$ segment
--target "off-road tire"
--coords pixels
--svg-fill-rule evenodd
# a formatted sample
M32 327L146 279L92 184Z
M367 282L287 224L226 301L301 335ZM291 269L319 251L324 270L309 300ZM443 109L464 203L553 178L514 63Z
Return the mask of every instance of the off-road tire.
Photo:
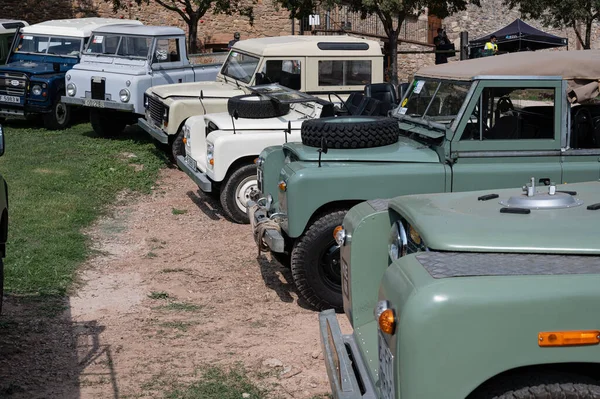
M127 125L125 118L121 117L117 112L108 112L92 109L90 112L90 121L93 129L96 134L103 137L113 137L122 133Z
M300 296L314 308L319 311L333 308L339 313L343 308L341 284L334 283L325 277L326 273L321 266L321 254L336 244L333 237L333 231L335 227L341 225L348 209L339 209L324 214L317 218L307 230L294 244L291 254L291 267L292 275ZM338 272L340 266L338 258L337 262Z
M565 398L582 399L600 399L600 382L588 377L572 374L557 372L550 372L546 373L538 372L536 373L527 373L519 375L508 375L504 378L482 387L469 396L468 399L561 399Z
M400 132L398 122L395 118L371 116L346 116L342 117L329 117L314 119L310 119L303 122L301 126L301 139L303 144L312 147L321 147L323 137L328 148L345 149L354 149L379 147L397 143Z
M4 267L3 260L4 259L0 258L0 316L2 313L3 298L4 290Z
M242 189L249 186L254 178L254 185L257 185L257 173L255 164L248 164L238 168L229 175L223 185L220 192L220 201L226 216L236 223L243 224L250 224L246 211L241 209L236 199L240 190L247 191Z
M176 166L177 162L177 156L180 155L185 156L185 145L183 142L184 135L183 130L180 129L170 144L170 159Z
M282 116L288 113L290 108L289 104L282 104L272 100L264 98L260 96L251 94L252 95L242 95L231 97L228 101L227 106L229 115L234 116L236 111L238 117L243 118L256 119L277 117Z
M51 130L62 130L68 128L70 123L71 117L71 107L64 103L59 101L53 104L51 112L42 114L43 124L46 129Z

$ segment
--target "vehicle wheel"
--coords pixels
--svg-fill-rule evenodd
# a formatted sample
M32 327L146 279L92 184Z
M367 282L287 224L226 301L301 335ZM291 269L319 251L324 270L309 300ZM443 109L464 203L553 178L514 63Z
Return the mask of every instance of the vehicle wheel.
M272 258L278 262L284 267L289 269L291 266L291 255L288 253L284 253L270 252Z
M3 296L4 292L4 269L3 260L4 259L0 258L0 316L2 313Z
M59 101L53 105L51 112L43 114L43 123L45 128L49 130L62 130L68 127L71 117L71 108L66 104Z
M246 204L250 197L250 194L253 189L257 189L257 173L255 164L250 164L241 167L232 173L227 179L220 192L220 201L226 215L236 223L245 224L249 224L249 219L246 212Z
M117 112L109 112L93 109L90 112L90 121L93 129L96 134L103 137L113 137L123 132L127 124L124 118L120 117Z
M175 137L171 143L170 148L170 157L172 162L176 164L176 159L178 155L186 156L185 155L185 146L183 142L184 135L183 130L180 130Z
M339 260L340 252L339 247L333 237L333 230L342 223L347 212L345 208L321 215L295 243L291 255L291 267L293 278L300 295L312 306L318 310L324 310L332 308L340 312L343 308L341 282L341 270Z
M346 117L330 117L314 119L309 119L303 122L301 126L301 138L304 145L315 147L321 147L321 140L324 138L328 147L339 149L370 148L389 145L397 142L400 132L398 121L394 118L371 116L348 116Z
M598 381L588 377L572 374L556 372L550 372L548 373L530 373L509 377L496 381L489 385L481 388L468 397L471 399L558 399L568 398L577 399L600 398L600 386Z
M242 95L231 97L228 101L227 107L230 115L234 117L234 112L237 112L238 117L254 119L267 118L282 116L288 113L290 108L288 104L282 104L272 100L264 98L260 96L251 94L252 95Z

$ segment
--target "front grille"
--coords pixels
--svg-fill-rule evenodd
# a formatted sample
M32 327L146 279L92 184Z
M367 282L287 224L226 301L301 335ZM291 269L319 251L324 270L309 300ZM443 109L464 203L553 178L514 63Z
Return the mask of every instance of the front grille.
M92 99L103 100L105 100L105 79L103 78L96 77L92 77L91 82L91 93Z
M152 96L148 96L148 108L147 108L150 113L151 118L157 126L161 126L162 124L163 117L165 106L161 101L156 98Z
M28 78L26 74L16 73L0 73L0 94L6 95L17 96L25 96L26 90L28 83Z

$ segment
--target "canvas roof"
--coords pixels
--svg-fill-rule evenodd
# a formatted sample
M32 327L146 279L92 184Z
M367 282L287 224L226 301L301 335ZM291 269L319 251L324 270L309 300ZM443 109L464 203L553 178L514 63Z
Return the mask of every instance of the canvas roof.
M284 36L268 37L242 40L235 43L234 48L238 50L247 52L263 56L350 56L354 55L367 56L383 56L379 42L346 35L334 35L330 36L320 35L316 36L310 35L295 35L293 36ZM320 48L320 43L332 43L336 44L351 43L360 43L369 45L367 50L351 50L347 49L331 50Z

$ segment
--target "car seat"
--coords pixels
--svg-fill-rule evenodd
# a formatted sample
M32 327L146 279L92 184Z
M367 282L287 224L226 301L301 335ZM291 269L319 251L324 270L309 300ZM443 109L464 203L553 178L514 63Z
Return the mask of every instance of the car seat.
M367 97L371 97L376 99L384 103L397 104L397 98L396 91L394 87L391 83L377 83L375 84L367 84L364 89L364 93Z

